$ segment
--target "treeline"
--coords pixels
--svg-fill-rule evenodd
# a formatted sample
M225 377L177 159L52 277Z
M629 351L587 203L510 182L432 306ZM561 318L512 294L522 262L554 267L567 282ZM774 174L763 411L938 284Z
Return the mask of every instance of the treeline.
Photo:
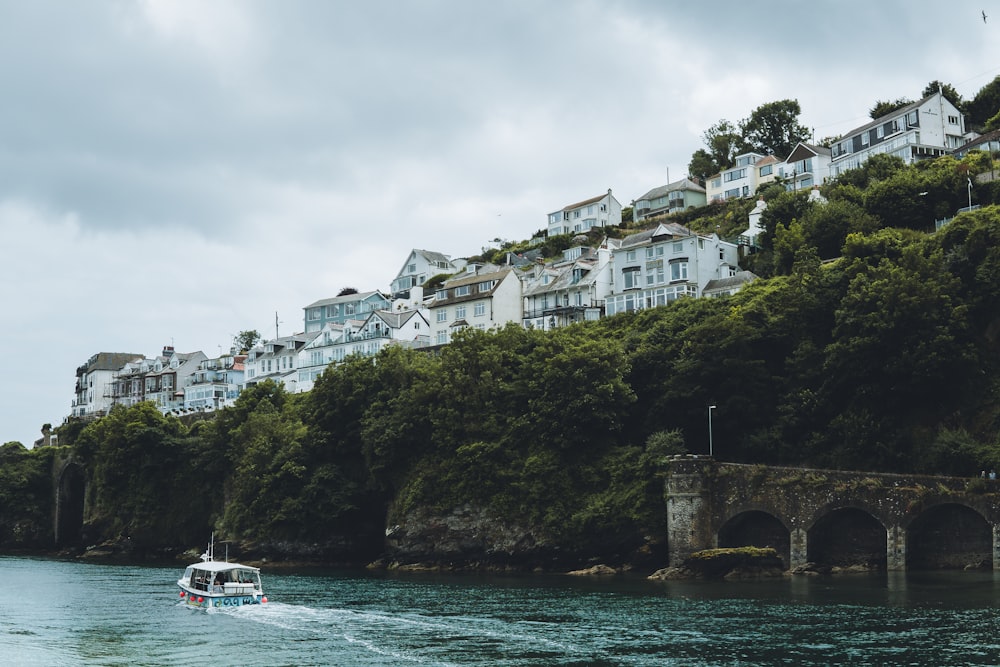
M663 307L545 332L511 325L497 332L464 331L435 353L391 347L374 358L354 357L324 373L309 394L291 395L270 382L251 388L214 419L188 425L148 404L116 409L98 422L61 426L59 454L83 463L89 480L83 541L122 538L148 546L201 544L209 532L253 544L314 544L326 555L355 561L379 555L386 528L419 509L443 513L464 505L515 518L566 551L629 550L663 529L662 463L670 453L709 453L709 405L714 455L727 461L867 470L969 475L1000 466L998 367L1000 360L1000 207L993 205L957 216L937 233L927 233L935 218L964 205L970 176L993 163L975 156L960 163L948 157L912 168L881 157L824 190L830 201L820 204L779 188L767 192L765 248L747 260L764 277L728 299L685 299ZM14 521L46 514L52 453L9 443L0 450L0 543L16 542ZM998 201L995 188L976 185L977 201Z

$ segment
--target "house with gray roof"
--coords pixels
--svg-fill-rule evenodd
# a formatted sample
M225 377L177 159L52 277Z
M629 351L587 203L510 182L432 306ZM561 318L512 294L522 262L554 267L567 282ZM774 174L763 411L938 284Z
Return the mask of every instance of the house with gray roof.
M550 237L555 235L586 232L592 228L617 225L621 224L622 206L613 195L612 190L608 189L607 193L565 206L559 210L547 215L547 232Z
M329 322L342 324L351 319L362 319L372 312L389 308L391 304L389 297L378 290L363 292L353 292L335 297L319 300L304 307L304 333L315 333L319 331Z
M611 289L611 251L605 244L597 249L579 245L565 250L561 259L547 264L539 262L521 278L524 307L522 326L546 330L583 321L599 319L603 313L604 301Z
M644 194L633 202L633 217L636 222L640 222L649 217L665 214L670 214L696 207L706 205L707 201L705 188L689 178L685 178L653 189Z
M622 240L621 246L613 251L613 292L605 299L605 311L608 316L624 312L631 312L668 304L679 298L702 296L704 290L711 281L734 276L740 271L738 264L738 245L721 239L718 235L702 236L676 223L661 223L655 227L629 236Z
M430 327L430 345L441 345L449 343L456 332L467 327L483 330L498 329L510 322L522 323L522 301L521 282L514 267L488 264L469 264L462 273L444 282L427 303Z
M912 164L919 160L935 157L949 153L968 141L963 114L939 91L847 132L832 146L830 175L836 177L848 170L858 168L874 154L887 154L897 156L907 164Z
M390 292L393 299L410 300L410 290L414 287L420 286L431 277L442 274L452 274L462 269L465 265L465 260L453 260L443 253L413 248L392 282Z
M113 403L111 387L117 374L126 364L143 359L145 355L136 353L101 352L93 355L83 364L76 369L76 380L75 395L71 405L71 416L78 418L96 417L105 415Z

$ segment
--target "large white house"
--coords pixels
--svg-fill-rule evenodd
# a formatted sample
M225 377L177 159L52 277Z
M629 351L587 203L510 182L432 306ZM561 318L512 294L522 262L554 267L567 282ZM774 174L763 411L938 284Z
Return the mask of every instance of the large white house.
M462 269L465 265L465 260L453 260L447 255L437 252L418 249L413 249L394 279L391 285L391 295L393 299L410 299L410 290L414 287L423 285L426 280L436 275L445 274L452 274Z
M213 410L232 405L241 391L244 381L246 355L231 353L214 358L206 359L200 363L197 370L192 374L183 390L184 394L183 408L187 410Z
M733 166L709 178L706 188L706 194L709 202L716 202L734 198L747 197L755 193L758 183L758 171L755 167L758 162L768 156L753 152L749 152L737 156Z
M469 264L462 274L445 281L428 304L431 345L441 345L449 343L454 333L466 327L487 330L500 328L510 322L522 323L522 301L521 282L514 268L485 264Z
M247 387L255 385L269 379L284 386L289 393L295 393L298 379L297 367L298 351L316 336L318 332L299 334L275 338L255 347L247 353L244 381Z
M524 303L523 326L545 330L587 320L598 320L603 312L604 300L611 291L611 251L605 243L601 248L575 247L565 250L561 260L547 264L537 263L531 271L522 277L522 290Z
M397 312L385 311L376 311L363 320L351 320L343 324L330 323L299 351L297 392L310 391L321 373L330 365L342 362L350 355L374 356L389 345L402 345L410 347L426 347L429 343L429 322L421 310L406 310Z
M102 416L107 413L113 403L112 385L119 372L127 363L141 361L145 355L134 353L114 353L102 352L93 355L88 361L77 368L75 396L71 406L71 415L77 418Z
M607 316L663 305L682 297L699 297L710 281L735 276L739 271L737 245L720 239L717 235L701 236L676 223L666 223L622 239L621 247L613 251L614 292L604 301Z
M547 215L547 232L549 236L564 234L585 232L594 227L601 227L619 225L622 220L622 207L609 189L606 194L594 197L566 206L559 210Z
M908 165L919 160L947 154L963 145L967 139L963 114L939 91L854 129L844 134L843 138L833 145L831 159L831 175L835 177L848 170L858 168L874 154L888 154L898 156Z

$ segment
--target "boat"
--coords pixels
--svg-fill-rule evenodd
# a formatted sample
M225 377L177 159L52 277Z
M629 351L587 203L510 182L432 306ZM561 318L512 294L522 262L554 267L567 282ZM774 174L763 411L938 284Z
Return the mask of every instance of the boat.
M183 575L177 582L180 598L187 606L209 610L267 603L267 598L263 592L258 568L228 561L228 553L225 560L214 560L214 534L207 549L201 556L201 560L188 566Z

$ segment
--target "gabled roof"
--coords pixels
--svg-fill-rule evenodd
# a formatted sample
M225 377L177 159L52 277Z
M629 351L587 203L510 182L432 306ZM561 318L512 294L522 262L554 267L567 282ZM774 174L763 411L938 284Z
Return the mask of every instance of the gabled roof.
M688 178L684 178L675 182L654 188L637 199L640 200L649 200L658 198L666 195L671 192L680 191L690 191L702 193L706 192L705 188Z
M804 142L799 142L788 156L785 161L789 163L792 163L807 159L814 156L823 156L830 157L832 153L831 149L825 147L808 144Z
M453 278L446 281L442 286L448 289L469 284L474 284L488 280L501 280L513 270L509 267L501 267L494 265L486 265L477 272L465 274Z
M523 295L528 296L567 289L572 287L585 286L592 284L597 278L597 272L592 270L598 265L598 257L586 257L554 266L549 266L542 270L553 278L549 283L543 284L542 280L536 278L523 288ZM584 272L582 278L574 283L573 279L574 273L578 268Z
M668 223L662 223L653 228L631 235L622 240L621 248L625 248L651 242L654 238L658 239L669 238L683 238L694 236L694 233L689 229L677 223L670 222Z
M373 312L366 322L377 317L387 324L392 329L399 329L415 316L422 316L418 310L409 309L411 310L397 311L380 310Z
M971 150L976 150L978 146L994 141L1000 140L1000 129L985 133L954 150L953 153L959 153Z
M857 134L884 124L888 121L892 119L904 116L911 111L917 109L933 97L939 93L933 93L918 101L914 102L882 116L866 124L853 129L847 132L842 135L844 139L850 138Z
M390 299L378 289L373 291L361 292L320 300L310 304L304 308L306 308L343 303L348 303L370 299L373 295L378 295L384 300L388 301Z
M726 290L741 286L757 280L759 276L749 271L740 271L732 276L710 280L703 289L703 293L707 293Z

